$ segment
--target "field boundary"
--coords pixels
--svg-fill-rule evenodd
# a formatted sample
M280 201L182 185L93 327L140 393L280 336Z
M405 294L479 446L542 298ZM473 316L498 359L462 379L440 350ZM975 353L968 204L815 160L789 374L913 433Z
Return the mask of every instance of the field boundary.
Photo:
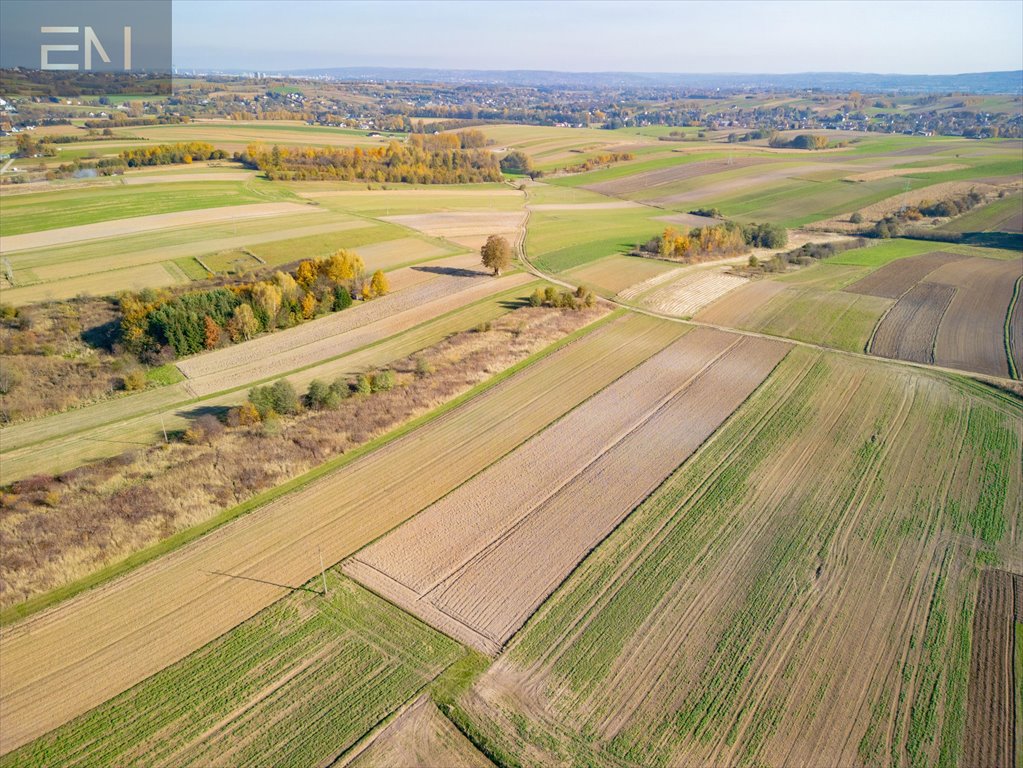
M7 627L18 621L109 581L188 543L259 507L295 491L426 424L492 388L527 367L545 358L621 316L624 310L615 310L500 372L444 404L348 452L326 462L294 478L223 511L209 520L179 532L168 538L83 578L33 598L25 602L0 611L0 627Z
M1006 314L1003 330L1003 335L1010 377L1019 380L1021 377L1020 372L1016 366L1012 344L1011 321L1014 309L1019 300L1021 289L1023 286L1023 274L1015 280L1012 297L1010 300ZM1023 356L1023 350L1020 350L1021 356Z

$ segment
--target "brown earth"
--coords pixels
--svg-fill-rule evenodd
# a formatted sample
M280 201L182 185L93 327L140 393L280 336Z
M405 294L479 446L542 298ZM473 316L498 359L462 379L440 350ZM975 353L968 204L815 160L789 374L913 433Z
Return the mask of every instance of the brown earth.
M956 287L956 293L940 324L935 345L935 364L1002 377L1009 375L1004 328L1015 282L1023 272L1023 258L1004 260L974 258L947 264L931 273L926 281Z
M767 280L757 280L729 293L711 304L696 315L695 319L701 322L729 327L743 327L749 324L759 311L763 307L772 299L786 290L786 286L779 282Z
M728 160L699 161L636 174L621 178L584 186L583 188L603 194L614 196L631 194L659 186L671 184L704 175L719 173L753 165L764 164L770 162L767 158L749 157L742 157Z
M981 768L1012 768L1015 741L1014 684L1014 610L1015 594L1023 578L1004 571L987 570L981 575L974 616L969 688L964 743L961 765Z
M955 293L955 288L931 283L921 283L914 286L897 302L879 324L870 346L870 353L883 357L923 363L934 363L933 353L935 340L941 319Z
M849 292L896 299L902 296L920 281L936 269L948 263L965 260L970 257L959 254L938 251L895 260L879 268L860 280L848 286L844 290Z
M757 386L787 352L788 345L701 328L690 333L636 371L442 501L350 562L345 570L439 628L486 652L495 653L564 579L576 564L703 442ZM510 495L514 476L531 478Z

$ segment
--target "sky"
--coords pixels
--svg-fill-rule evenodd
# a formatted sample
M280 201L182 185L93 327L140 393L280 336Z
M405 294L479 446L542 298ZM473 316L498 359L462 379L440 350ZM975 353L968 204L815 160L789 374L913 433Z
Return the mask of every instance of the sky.
M349 66L381 66L456 69L516 69L578 71L791 73L812 71L937 74L1023 69L1023 0L907 0L876 2L869 0L804 0L729 2L618 0L600 1L466 0L450 2L291 0L173 0L174 66L268 71Z

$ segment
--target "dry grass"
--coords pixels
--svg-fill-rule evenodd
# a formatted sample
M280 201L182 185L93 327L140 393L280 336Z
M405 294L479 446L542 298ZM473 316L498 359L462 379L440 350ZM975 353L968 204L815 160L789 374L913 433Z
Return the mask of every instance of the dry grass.
M200 446L180 442L127 453L53 477L35 476L15 483L0 510L0 529L5 543L0 562L0 606L7 607L81 577L176 532L203 522L220 512L350 450L445 401L602 313L604 309L578 313L523 308L495 321L491 333L460 332L423 353L436 369L427 377L416 376L416 356L397 361L393 366L399 385L393 390L345 400L338 410L310 412L284 422L279 432L267 434L260 427L231 429Z
M18 317L0 321L0 377L4 394L0 395L0 425L36 418L47 413L60 412L108 397L121 387L124 374L139 366L126 358L111 354L107 349L112 341L110 328L119 316L116 307L108 301L81 300L20 310ZM82 336L94 339L95 343L86 343Z
M325 563L336 563L444 495L651 354L633 342L636 330L653 319L620 318L523 370L494 387L401 438L155 562L142 567L119 579L6 629L0 639L0 671L5 683L0 695L0 752L7 752L108 699L222 634L320 571L313 553L321 546ZM417 482L408 482L414 467Z

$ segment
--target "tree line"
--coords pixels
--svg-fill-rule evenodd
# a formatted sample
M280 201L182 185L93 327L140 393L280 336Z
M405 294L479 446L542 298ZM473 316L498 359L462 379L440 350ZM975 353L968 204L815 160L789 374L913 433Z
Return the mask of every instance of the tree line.
M197 161L224 159L228 157L227 153L206 142L187 142L136 148L122 151L118 157L129 167L136 167L160 165L190 163Z
M365 300L386 294L389 288L386 276L379 270L367 279L364 263L356 253L341 249L328 258L301 261L294 272L278 271L268 280L202 289L178 295L152 289L120 295L118 302L120 311L120 342L126 350L147 364L161 364L175 358L250 339L258 334L296 325L326 313L344 310L353 303L353 295Z
M782 248L787 242L787 231L779 225L767 223L741 225L730 221L719 224L693 228L667 226L662 234L654 237L636 249L636 255L654 256L688 263L742 253L749 248Z
M244 153L234 156L237 160L260 170L270 179L291 180L325 179L329 180L435 184L474 183L500 181L502 177L499 162L495 155L482 147L480 131L464 131L456 134L411 135L404 144L393 141L386 146L375 148L288 148L275 145L269 150L257 145L250 145Z

